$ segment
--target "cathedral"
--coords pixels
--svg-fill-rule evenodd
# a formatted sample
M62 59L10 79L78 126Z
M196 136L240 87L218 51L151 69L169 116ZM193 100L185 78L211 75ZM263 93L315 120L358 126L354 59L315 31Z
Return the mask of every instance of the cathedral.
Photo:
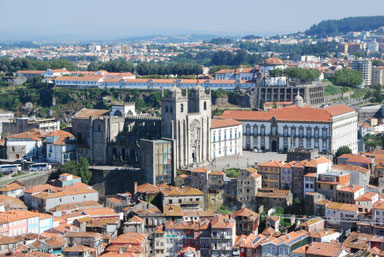
M193 164L208 163L211 158L210 138L211 120L211 92L207 93L202 86L197 85L188 92L184 96L181 89L176 86L170 89L167 96L163 98L161 106L161 137L175 140L176 164L177 168L187 168Z
M72 132L78 139L77 158L84 156L94 165L112 165L137 167L151 174L152 178L146 177L146 181L152 183L165 182L169 183L174 179L176 169L191 167L200 164L205 164L211 161L211 91L207 92L204 87L197 85L183 94L181 89L175 86L168 91L166 96L162 96L161 107L161 117L145 115L137 115L132 104L112 105L112 111L105 110L83 109L74 115L72 119Z

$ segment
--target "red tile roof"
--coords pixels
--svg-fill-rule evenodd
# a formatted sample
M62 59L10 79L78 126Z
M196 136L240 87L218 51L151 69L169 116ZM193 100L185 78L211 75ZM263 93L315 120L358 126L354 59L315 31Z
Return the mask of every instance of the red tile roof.
M306 106L304 107L300 107L296 105L292 105L278 109L271 109L267 111L225 111L221 117L222 118L231 118L237 120L243 121L250 120L258 120L263 121L270 120L274 117L280 121L297 121L320 122L330 122L334 116L354 111L356 110L343 105L339 105L336 107L329 107L324 109L318 108L314 108Z
M241 125L242 123L233 119L217 119L215 118L211 120L211 127L212 129L219 128L229 127Z

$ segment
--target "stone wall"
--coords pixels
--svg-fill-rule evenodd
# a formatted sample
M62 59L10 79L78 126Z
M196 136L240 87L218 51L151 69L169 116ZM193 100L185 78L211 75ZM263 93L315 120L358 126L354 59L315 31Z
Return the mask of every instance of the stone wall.
M25 188L28 189L34 186L35 186L47 183L48 179L49 179L50 173L44 173L46 172L32 176L23 178L19 178L15 177L14 180L17 180L25 184ZM8 182L0 185L3 185L11 183L13 181L10 181Z
M123 167L111 167L105 168L89 167L93 174L91 184L95 190L98 190L100 199L103 200L105 196L112 195L118 193L128 192L133 193L134 186L134 182L137 181L139 185L144 183L145 177L139 169L127 169Z

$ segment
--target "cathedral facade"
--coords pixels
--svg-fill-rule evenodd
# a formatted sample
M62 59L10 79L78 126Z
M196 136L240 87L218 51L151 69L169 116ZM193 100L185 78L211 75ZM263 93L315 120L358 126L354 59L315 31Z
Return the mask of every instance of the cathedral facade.
M199 164L211 162L211 138L210 134L211 126L211 93L206 91L204 87L197 85L183 96L182 90L176 86L169 90L168 95L162 99L161 110L161 134L162 138L167 138L175 141L176 168L187 168L194 164Z

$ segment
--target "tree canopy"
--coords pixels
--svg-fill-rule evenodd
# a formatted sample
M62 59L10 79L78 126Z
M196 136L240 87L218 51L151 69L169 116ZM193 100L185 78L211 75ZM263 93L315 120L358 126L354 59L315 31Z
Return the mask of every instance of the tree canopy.
M285 76L292 79L295 79L302 82L310 82L316 80L321 74L321 72L317 69L313 69L293 68L287 68L283 70L281 69L275 69L270 71L270 76L275 77Z
M58 69L65 68L68 70L77 70L76 64L71 61L62 59L41 60L29 58L21 58L17 57L12 60L6 57L2 57L0 60L0 71L7 73L13 73L19 70L45 70L49 68L52 69Z
M78 163L74 160L68 162L58 168L58 172L61 174L64 173L68 173L72 174L81 178L83 183L87 184L91 183L92 173L89 169L89 165L88 161L85 157L81 157Z
M308 35L315 35L323 37L323 36L343 34L353 31L368 31L376 29L384 25L384 16L371 16L367 17L351 17L335 20L326 20L314 25L304 33Z
M353 70L345 68L344 69L336 71L334 75L330 76L329 80L334 84L340 86L356 87L362 84L363 83L363 79L361 73L358 71Z
M352 154L352 150L347 146L342 146L340 147L339 147L335 154L335 156L336 158L344 154Z

